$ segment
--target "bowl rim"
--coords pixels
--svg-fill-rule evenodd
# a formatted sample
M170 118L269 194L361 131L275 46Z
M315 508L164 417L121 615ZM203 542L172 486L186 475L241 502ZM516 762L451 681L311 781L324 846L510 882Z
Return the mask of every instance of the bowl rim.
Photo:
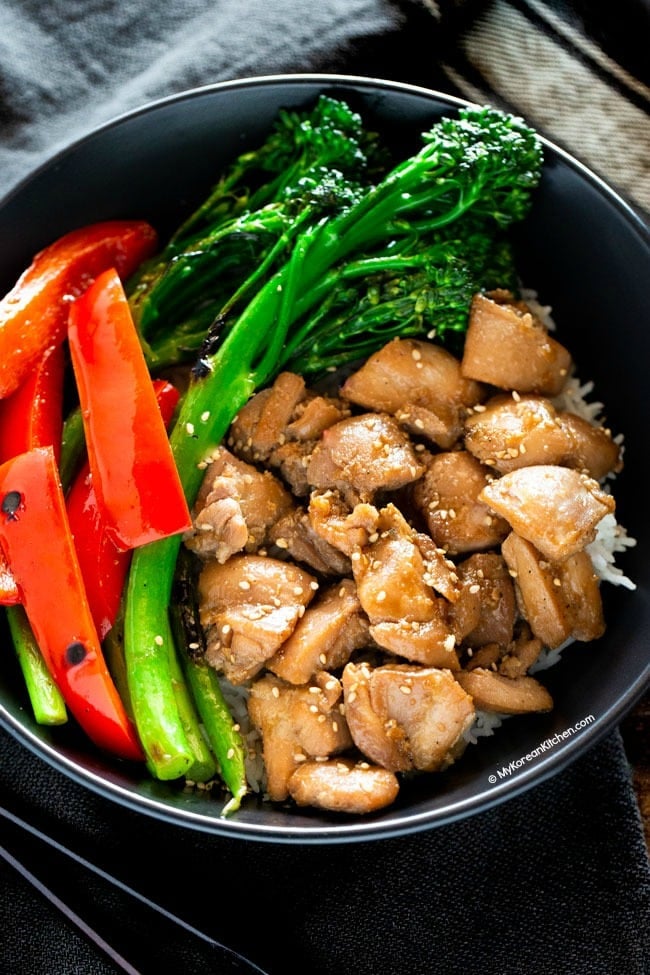
M371 818L358 818L353 821L296 828L234 820L212 816L186 809L173 807L155 799L137 794L105 776L83 767L29 729L0 702L0 725L43 761L80 785L133 811L144 813L174 825L228 838L280 844L299 841L309 845L368 841L412 834L450 824L496 807L544 782L564 769L604 738L641 697L650 683L650 659L644 670L619 698L578 735L573 735L541 760L476 795L455 801L443 810L397 815L391 822L376 822ZM189 88L158 98L152 99L107 119L49 155L17 182L0 200L1 210L44 171L107 131L167 106L225 91L281 85L339 86L411 94L457 109L480 103L420 85L369 76L351 74L302 72L269 74L231 79ZM623 196L587 165L539 132L543 146L591 184L615 206L646 246L650 249L650 226Z

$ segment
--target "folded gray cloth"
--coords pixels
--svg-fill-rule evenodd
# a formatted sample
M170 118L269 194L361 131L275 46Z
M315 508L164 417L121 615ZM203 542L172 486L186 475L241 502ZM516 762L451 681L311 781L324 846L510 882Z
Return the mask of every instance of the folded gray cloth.
M397 30L406 20L400 8L387 0L272 0L185 0L179 3L154 4L136 0L96 2L65 0L44 4L39 0L3 0L0 4L0 196L43 159L97 125L153 99L196 86L234 78L292 71L343 70L357 43Z

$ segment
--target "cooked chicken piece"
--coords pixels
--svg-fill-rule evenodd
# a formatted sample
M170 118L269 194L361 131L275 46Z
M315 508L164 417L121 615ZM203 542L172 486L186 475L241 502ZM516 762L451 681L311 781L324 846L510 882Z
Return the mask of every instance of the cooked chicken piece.
M350 415L350 407L339 399L334 397L321 395L308 391L306 397L296 405L291 422L286 426L285 433L287 439L312 442L317 440L325 429Z
M512 395L499 394L488 401L465 421L465 447L483 463L503 473L522 467L540 464L562 465L585 471L596 480L602 479L608 472L620 470L622 465L620 448L612 438L611 432L569 412L557 412L549 398L531 394L520 396L517 392Z
M610 473L619 473L623 467L622 448L613 438L609 429L592 424L582 417L568 411L564 411L559 414L559 422L572 444L562 462L566 465L588 472L595 480L600 480Z
M297 507L286 514L269 530L268 540L278 548L286 552L293 560L303 564L323 575L349 575L351 571L349 558L325 539L322 535L315 531L307 511L302 507Z
M225 563L207 562L199 575L199 612L207 643L206 661L221 672L234 684L241 684L259 672L265 663L291 634L313 596L318 585L314 577L296 565L264 556L236 554Z
M532 633L550 649L557 647L570 638L582 641L588 641L602 636L605 626L599 582L588 553L581 551L557 563L550 562L527 540L512 532L502 545L502 552L514 581L519 610L530 626Z
M418 436L426 437L447 450L460 436L463 418L468 408L479 402L483 395L482 386L462 376L459 362L450 352L432 343L411 339L397 339L392 340L372 356L343 383L341 397L364 408L394 415L403 426Z
M533 677L523 676L512 678L490 670L478 668L470 671L460 671L454 677L471 697L475 706L479 710L504 714L519 714L551 710L553 706L553 699L545 687Z
M310 498L308 511L310 523L314 531L329 544L347 556L368 544L369 540L376 534L379 512L374 506L368 503L359 503L351 507L346 504L338 491L327 490L323 492L313 491Z
M362 613L354 582L350 579L343 579L333 584L312 602L290 636L271 659L267 661L266 668L291 684L304 684L316 673L323 670L332 671L339 669L349 660L353 651L371 643L367 617Z
M455 563L447 557L445 550L437 546L433 539L425 533L415 531L413 535L414 540L424 560L425 572L425 583L450 602L456 602L460 594L460 582Z
M595 538L598 524L606 514L615 511L615 499L602 490L597 481L578 471L555 465L537 465L516 470L494 480L481 491L479 499L487 503L496 514L506 519L514 530L529 541L550 561L560 561L581 550Z
M248 707L251 720L260 733L267 779L267 794L273 801L283 801L289 796L289 780L298 767L310 758L324 759L351 747L352 741L341 706L341 683L330 674L321 671L308 686L294 687L270 674L255 680L251 686Z
M307 479L313 487L324 489L338 489L348 501L370 501L378 490L396 490L416 480L424 472L410 441L393 418L384 414L367 413L340 421L324 431L312 453L307 470Z
M467 659L464 663L462 669L469 671L477 668L490 669L494 671L498 670L505 651L504 647L497 643L490 643L481 646L476 650L471 647L467 648Z
M483 463L503 473L525 466L540 464L562 464L572 446L571 439L560 423L557 412L548 398L534 394L520 395L516 393L512 395L500 394L487 401L482 409L466 419L464 441L466 449Z
M568 350L549 335L545 327L529 310L525 310L518 304L496 301L482 293L473 298L461 365L461 372L464 377L510 390L557 395L565 384L572 367L572 361Z
M463 450L435 454L429 458L424 476L413 485L412 491L414 504L423 517L428 530L435 543L451 555L491 548L499 544L509 531L508 523L493 513L478 497L490 478L490 471L468 452Z
M194 508L193 530L184 536L186 546L204 559L214 558L223 563L233 554L242 550L253 553L266 542L268 529L294 505L291 495L270 471L261 472L222 447L218 449L206 471Z
M418 544L417 534L394 505L390 504L380 510L377 537L362 550L352 554L352 566L361 605L371 622L370 633L376 643L397 654L430 666L458 667L454 636L446 619L447 602L437 595L427 580L427 563Z
M450 611L456 638L466 646L477 648L493 643L505 648L512 642L517 611L515 589L504 558L496 552L473 554L458 565L457 569L461 582L461 595Z
M449 670L398 665L387 665L372 669L366 664L347 663L343 673L345 712L350 732L357 747L372 761L395 772L417 769L427 771L441 770L451 764L465 748L464 732L473 724L475 712L471 697L465 693Z
M352 814L366 814L383 808L394 802L399 792L399 781L395 774L386 769L363 762L353 762L348 759L340 758L323 762L307 760L298 767L289 780L288 787L290 796L301 806L312 806L331 811Z
M307 477L307 470L313 449L317 441L287 441L280 446L272 450L267 460L268 465L277 470L292 492L298 498L308 496L312 488Z
M543 643L539 638L534 636L528 624L522 620L520 630L510 647L508 652L501 660L498 667L499 672L508 677L517 677L525 675L537 660L543 649Z
M282 372L277 377L272 386L257 393L243 406L231 425L228 440L228 444L236 455L253 462L266 461L274 448L280 446L286 438L286 428L291 421L296 407L306 396L305 381L299 376L290 372Z

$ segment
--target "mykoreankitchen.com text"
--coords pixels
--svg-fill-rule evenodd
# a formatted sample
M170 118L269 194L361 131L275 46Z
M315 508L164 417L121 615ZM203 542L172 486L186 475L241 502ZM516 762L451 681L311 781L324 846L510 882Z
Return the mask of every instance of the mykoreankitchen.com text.
M494 773L489 775L488 779L491 784L508 777L528 763L542 755L584 728L592 724L595 720L594 716L590 714L572 726L547 738L533 749L517 759L512 760L509 764L503 766Z

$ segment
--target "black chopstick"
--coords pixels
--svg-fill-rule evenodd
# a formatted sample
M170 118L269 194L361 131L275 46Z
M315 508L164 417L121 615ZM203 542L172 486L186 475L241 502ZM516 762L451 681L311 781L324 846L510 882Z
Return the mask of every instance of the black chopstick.
M23 864L13 856L10 852L0 845L0 857L13 868L54 906L73 924L117 965L121 970L129 975L141 975L140 971L132 965L107 942L104 938L48 887L44 884Z
M6 820L120 891L156 913L191 937L199 940L209 949L219 952L222 960L227 956L236 971L266 975L257 965L190 924L116 877L74 851L12 812L0 806L0 816ZM0 846L0 855L27 880L60 910L123 970L131 975L141 975L140 971L126 960L71 908L5 849Z

